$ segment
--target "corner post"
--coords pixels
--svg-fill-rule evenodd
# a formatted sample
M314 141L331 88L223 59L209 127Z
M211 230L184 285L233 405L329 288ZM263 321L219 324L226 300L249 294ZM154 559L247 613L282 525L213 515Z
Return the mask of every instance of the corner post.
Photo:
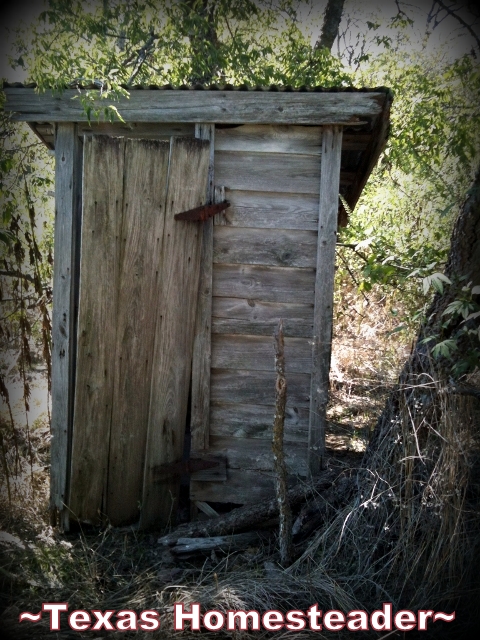
M75 123L58 123L55 127L55 212L52 332L52 361L51 474L50 507L52 514L59 513L59 525L66 531L69 527L67 503L68 499L74 400L74 388L79 269L79 249L81 218L82 146Z
M338 126L324 126L322 136L322 144L318 231L312 354L312 366L308 450L308 470L311 477L317 475L324 464L326 415L328 399L333 313L335 253L336 245L342 139L342 128Z

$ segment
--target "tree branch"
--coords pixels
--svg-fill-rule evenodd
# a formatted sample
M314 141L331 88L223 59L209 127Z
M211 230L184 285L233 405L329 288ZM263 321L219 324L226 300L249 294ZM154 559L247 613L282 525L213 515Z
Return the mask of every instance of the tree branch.
M436 4L437 4L450 15L456 19L472 36L476 42L478 47L480 48L480 38L475 32L469 24L451 8L446 5L442 0L435 0Z

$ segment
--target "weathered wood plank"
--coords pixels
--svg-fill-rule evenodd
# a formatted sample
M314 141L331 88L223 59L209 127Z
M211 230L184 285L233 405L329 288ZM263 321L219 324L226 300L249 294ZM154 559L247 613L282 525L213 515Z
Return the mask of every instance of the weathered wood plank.
M210 143L205 140L182 138L171 138L171 146L162 262L160 271L162 275L162 297L158 312L154 351L154 361L146 453L143 498L140 522L141 527L164 526L169 522L172 502L177 500L178 481L167 481L155 482L155 469L161 465L177 461L182 458L190 381L198 291L202 242L202 229L196 224L174 220L174 214L203 204L205 200L210 156Z
M274 497L274 477L271 471L247 471L235 469L228 470L228 477L227 481L223 483L210 482L191 482L190 489L190 499L195 501L218 502L230 502L238 505L253 503L268 499Z
M212 335L212 367L219 369L242 369L256 371L272 371L274 367L274 353L273 338L269 337L245 335L220 335ZM311 340L304 338L285 338L285 350L286 370L287 374L294 373L311 373Z
M123 136L129 138L154 139L163 139L168 140L172 136L193 137L195 133L195 125L187 123L166 123L116 122L112 123L108 122L93 122L89 123L79 123L78 126L79 135L100 135Z
M278 193L319 194L320 168L318 156L289 154L287 159L285 154L275 153L217 151L215 158L216 181L229 190L246 190ZM346 185L351 184L355 178L355 173L343 171L340 176L340 182Z
M265 153L218 151L215 156L215 163L216 181L229 189L282 193L294 193L319 194L320 164L317 157L313 156L289 154L287 163L285 154L275 153Z
M317 239L317 233L313 231L274 229L231 228L226 226L215 227L213 243L213 263L240 264L253 264L286 267L316 267Z
M115 369L112 408L108 481L107 514L111 523L116 526L135 521L139 515L138 506L142 499L143 476L150 396L150 386L153 361L152 356L156 322L156 310L160 304L161 284L160 264L162 252L168 164L170 146L168 142L137 140L127 140L125 146L123 222L119 242L121 246L118 303L116 325Z
M257 336L272 336L275 324L272 320L268 322L243 320L238 319L220 318L212 317L212 334L250 335ZM309 321L302 319L290 320L285 321L285 332L289 337L302 338L311 338L312 334L313 321Z
M273 418L275 410L274 405L263 405L232 403L220 403L216 402L211 404L210 415L210 432L212 436L223 436L250 439L267 439L271 442ZM288 396L285 417L285 441L303 443L305 447L308 440L309 420L309 409L302 407L293 407Z
M50 508L60 511L63 526L68 529L65 506L68 501L68 494L73 414L75 357L76 347L76 310L78 290L78 245L81 221L81 195L82 147L74 124L59 124L56 131L55 198L54 274L52 322L52 403L51 431L52 435L51 452Z
M288 154L311 154L319 157L321 151L321 143L322 127L260 125L242 125L234 128L218 129L215 142L215 151L241 151L268 152Z
M212 369L211 376L211 402L251 404L274 406L275 372L262 372L243 370L235 370ZM309 408L310 374L296 374L289 375L289 390L288 401L293 410L303 408Z
M265 335L271 337L280 319L284 320L284 330L287 337L311 337L313 333L313 304L277 303L267 302L249 299L214 297L212 311L212 333L222 333L253 335Z
M210 450L213 455L225 456L227 463L227 482L229 473L233 469L244 471L274 471L274 465L272 444L270 440L256 439L247 439L212 435L210 441ZM304 443L290 442L285 449L285 459L289 474L307 476L307 448Z
M339 196L339 178L341 158L342 130L336 127L327 127L324 131L322 143L317 265L315 288L314 328L313 335L309 441L308 446L309 456L308 463L309 471L312 476L318 474L324 464L326 412L328 398L332 332L335 254L337 231L337 216Z
M226 226L277 229L297 229L308 230L318 232L318 195L298 194L280 194L265 192L226 190L226 198L230 203L230 207L223 212Z
M126 122L258 123L273 124L358 124L366 118L374 117L381 113L387 95L384 91L354 92L260 92L238 91L191 91L173 90L139 91L132 90L127 98L121 98L115 105ZM60 95L54 95L49 91L43 94L37 94L33 88L4 88L7 97L5 110L15 112L14 119L26 121L75 122L87 122L88 118L78 97L78 89L66 90ZM98 107L103 110L106 101L98 99Z
M190 424L191 438L191 451L197 451L208 448L210 389L211 347L212 275L213 231L213 219L208 219L202 226L202 241L199 288L192 363L191 418ZM195 129L196 138L208 141L210 145L206 201L214 203L214 154L215 126L207 124L198 124Z
M81 267L78 331L78 347L72 456L70 508L74 516L83 521L100 522L105 513L108 459L115 362L113 357L115 353L120 242L111 240L120 238L123 202L124 139L100 136L84 140L84 168Z
M213 270L213 296L245 298L251 300L260 300L268 302L281 302L309 304L313 303L315 275L315 269L259 266L255 265L226 265L216 264Z

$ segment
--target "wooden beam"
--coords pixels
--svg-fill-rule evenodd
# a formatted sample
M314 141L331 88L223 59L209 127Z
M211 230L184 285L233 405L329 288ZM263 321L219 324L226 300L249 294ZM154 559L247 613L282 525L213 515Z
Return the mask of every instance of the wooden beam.
M320 125L343 124L348 125L359 124L380 114L387 95L386 91L318 92L294 92L197 90L132 90L127 98L121 98L115 105L126 122L161 122L291 124L315 124ZM82 93L77 90L66 90L61 94L54 95L51 91L41 94L30 88L5 87L6 111L14 113L13 117L20 121L87 122L88 118L79 98ZM109 102L103 99L97 99L93 108L105 109Z
M316 476L324 465L326 411L328 399L329 375L331 352L333 302L335 255L337 228L337 220L342 139L342 129L338 127L325 127L322 140L317 262L315 288L314 319L312 354L312 365L308 454L308 468L311 476Z
M193 352L192 365L191 412L191 447L192 451L208 449L209 427L210 382L211 353L212 280L213 242L213 218L202 223L202 246L201 267ZM210 141L210 152L207 188L207 202L213 203L214 195L214 159L215 125L207 124L198 124L195 128L195 137Z
M54 271L52 326L52 372L51 467L50 508L60 513L60 525L68 531L68 513L66 506L69 487L69 473L72 438L75 363L76 351L76 307L78 302L79 251L81 216L82 145L77 133L77 126L72 123L61 123L56 126L55 203Z

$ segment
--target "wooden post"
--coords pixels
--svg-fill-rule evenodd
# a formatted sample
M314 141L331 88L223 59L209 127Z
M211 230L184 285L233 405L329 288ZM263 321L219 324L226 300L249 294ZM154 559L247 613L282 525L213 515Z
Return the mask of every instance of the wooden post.
M311 476L317 475L322 468L325 448L325 432L328 395L332 332L335 255L339 193L339 188L342 136L342 128L337 126L327 126L323 128L322 143L317 254L312 355L312 368L309 423L308 468Z
M208 219L203 225L201 268L193 351L192 370L191 411L191 451L204 450L208 448L209 440L210 379L211 357L211 326L212 304L212 273L213 251L213 219ZM210 155L207 188L207 202L214 203L214 150L215 124L196 124L195 129L195 137L201 139L210 141Z
M52 331L52 365L51 474L50 509L59 513L60 526L66 531L69 527L67 504L72 435L76 340L76 307L78 302L79 250L81 219L82 144L77 134L77 125L73 123L60 123L56 125L55 142L55 214L53 300Z

